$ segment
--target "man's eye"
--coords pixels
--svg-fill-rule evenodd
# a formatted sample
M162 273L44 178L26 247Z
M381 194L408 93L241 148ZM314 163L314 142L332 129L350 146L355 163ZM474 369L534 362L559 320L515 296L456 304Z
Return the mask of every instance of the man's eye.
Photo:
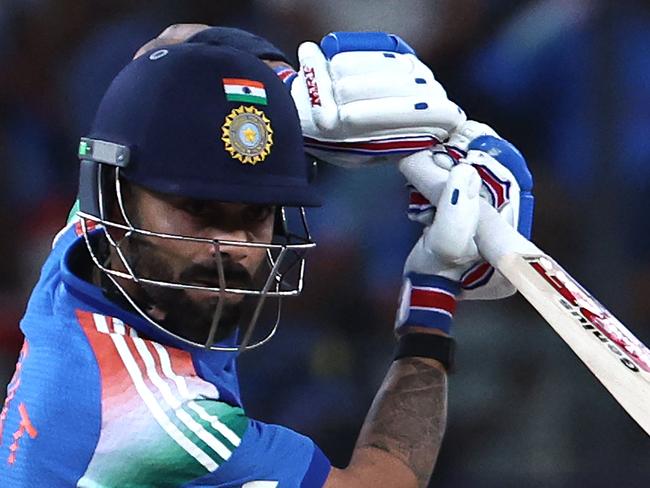
M266 220L270 216L273 211L273 206L257 205L246 207L244 216L247 220L257 222L262 222Z
M209 209L209 207L206 202L198 200L193 200L184 202L182 207L184 211L194 216L199 216L203 215L207 213Z

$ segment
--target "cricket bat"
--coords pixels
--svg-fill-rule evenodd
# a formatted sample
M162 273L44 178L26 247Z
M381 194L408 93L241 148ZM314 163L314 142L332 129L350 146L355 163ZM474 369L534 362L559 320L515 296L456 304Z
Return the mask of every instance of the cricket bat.
M650 350L638 339L606 308L550 257L516 231L486 202L481 201L481 215L476 241L481 254L500 272L504 275L568 345L633 419L650 435Z
M549 256L510 226L491 205L482 200L480 204L480 217L475 241L482 256L510 281L567 344L635 421L650 435L650 350L627 329L622 323ZM415 156L400 163L400 170L412 181L438 182L429 186L417 189L431 201L438 201L446 178L434 164L422 164Z

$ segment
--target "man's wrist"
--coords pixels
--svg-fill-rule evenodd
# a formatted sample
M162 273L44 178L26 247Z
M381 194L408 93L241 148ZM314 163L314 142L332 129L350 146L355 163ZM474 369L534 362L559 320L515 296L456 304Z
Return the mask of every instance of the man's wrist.
M455 347L455 342L453 338L438 334L428 333L411 333L403 335L399 338L398 343L394 357L394 361L404 358L412 358L416 357L433 359L441 363L447 371L451 371L454 365Z

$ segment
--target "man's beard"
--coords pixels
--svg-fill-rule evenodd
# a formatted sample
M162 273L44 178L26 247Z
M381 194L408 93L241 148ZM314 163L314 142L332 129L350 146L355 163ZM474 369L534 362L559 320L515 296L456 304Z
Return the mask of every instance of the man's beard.
M139 282L140 291L133 299L148 315L164 328L178 336L197 343L206 344L212 327L219 299L218 292L206 300L200 301L192 300L186 290ZM212 265L190 264L175 278L167 260L159 255L157 248L141 236L131 235L128 244L128 259L135 276L162 281L213 287L218 287L218 271L216 259ZM215 335L212 342L218 342L233 334L242 316L244 301L240 300L234 303L223 297L224 302ZM231 288L253 289L253 280L249 272L241 265L230 260L227 255L221 255L226 285Z

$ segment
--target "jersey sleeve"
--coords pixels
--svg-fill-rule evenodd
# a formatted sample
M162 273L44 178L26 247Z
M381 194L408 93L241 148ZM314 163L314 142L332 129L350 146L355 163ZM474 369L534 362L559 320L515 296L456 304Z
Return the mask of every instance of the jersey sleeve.
M228 461L211 474L185 485L184 488L206 487L223 488L319 488L323 486L331 468L330 462L317 445L309 438L284 427L265 423L251 419L241 442Z

